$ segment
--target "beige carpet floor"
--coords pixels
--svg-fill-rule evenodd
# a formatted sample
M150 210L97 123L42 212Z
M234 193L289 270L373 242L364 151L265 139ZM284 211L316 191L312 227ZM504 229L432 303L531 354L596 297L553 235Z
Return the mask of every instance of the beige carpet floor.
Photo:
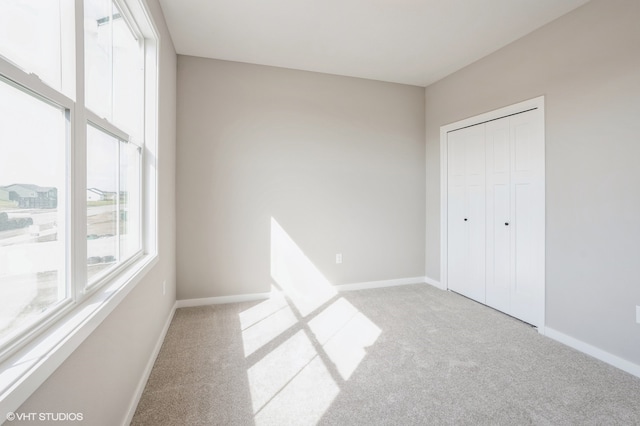
M178 309L175 315L136 412L132 425L425 425L435 424L550 425L640 425L640 379L549 339L526 324L460 296L422 284L390 288L339 293L313 301L299 295L275 297L267 301Z

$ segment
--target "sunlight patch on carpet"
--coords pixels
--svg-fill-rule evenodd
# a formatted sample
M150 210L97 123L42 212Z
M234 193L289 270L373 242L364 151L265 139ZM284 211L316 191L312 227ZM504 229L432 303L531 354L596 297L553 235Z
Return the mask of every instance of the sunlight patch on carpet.
M350 378L367 355L367 349L375 343L382 330L344 298L339 296L335 288L273 217L271 223L271 275L275 283L271 298L240 313L240 319L245 358L253 364L248 367L247 372L255 424L273 424L280 419L285 423L295 419L297 424L313 424L319 421L339 394L341 384ZM269 352L264 355L256 351L267 347ZM261 358L253 361L256 353Z

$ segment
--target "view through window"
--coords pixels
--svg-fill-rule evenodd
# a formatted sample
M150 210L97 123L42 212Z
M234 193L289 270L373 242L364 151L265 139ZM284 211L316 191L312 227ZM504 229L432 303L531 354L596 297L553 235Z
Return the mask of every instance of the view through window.
M135 21L145 15L144 7L135 0L84 0L84 15L77 16L74 0L1 0L0 5L0 357L48 319L83 300L143 253L143 200L145 196L142 177L145 146L145 108L151 108L145 101L155 77L146 82L145 63L155 64L155 59L146 61L145 35L154 33L146 18L142 28ZM84 47L84 72L77 76L75 53L76 39L82 39ZM74 20L84 23L84 31L74 34ZM86 213L86 229L77 222L83 222L82 208ZM87 153L83 160L74 152Z
M64 200L66 196L66 124L65 110L11 84L4 80L0 80L0 265L0 339L25 326L67 297L65 268L66 260L66 244L65 229L66 213Z
M119 262L125 261L141 250L140 225L140 148L135 145L127 143L93 126L88 126L87 139L87 236L88 271L89 283Z

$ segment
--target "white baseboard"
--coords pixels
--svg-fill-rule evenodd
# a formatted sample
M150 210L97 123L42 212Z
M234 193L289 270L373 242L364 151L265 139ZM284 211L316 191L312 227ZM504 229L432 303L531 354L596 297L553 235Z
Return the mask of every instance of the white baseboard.
M422 277L413 277L397 279L386 280L365 282L348 284L340 285L336 285L335 287L337 291L348 291L370 289L389 287L413 284L425 283L425 277L421 276Z
M441 282L426 276L422 278L424 278L424 282L437 288L442 290L446 290L446 289L441 283Z
M132 420L152 370L173 318L177 307L177 303L176 301L170 312L163 328L157 340L156 344L144 370L135 392L134 397L129 408L125 421L122 425L129 425Z
M239 302L256 301L268 299L272 294L268 292L266 293L260 293L244 294L225 296L192 299L176 300L177 308L204 306L218 304L235 303Z
M622 370L628 373L640 378L640 365L634 363L619 357L587 343L562 333L549 327L545 327L544 335L550 338L566 345Z
M347 291L371 289L407 285L414 284L427 283L436 287L441 288L439 282L423 276L418 277L413 277L385 280L354 283L334 286L337 291ZM236 303L241 302L265 300L271 298L271 292L267 293L258 293L213 297L178 300L176 302L176 307L179 308L205 306L217 304Z

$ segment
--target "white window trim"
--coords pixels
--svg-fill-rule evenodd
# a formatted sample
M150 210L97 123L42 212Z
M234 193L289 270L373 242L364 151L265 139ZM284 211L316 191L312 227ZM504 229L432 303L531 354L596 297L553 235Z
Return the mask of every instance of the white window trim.
M136 0L141 6L132 10L127 7L127 19L133 19L143 27L142 36L147 40L145 44L145 106L145 140L142 169L143 254L117 269L105 284L86 294L81 291L86 281L86 268L71 269L67 266L69 280L75 288L71 290L76 299L74 303L62 308L53 317L48 319L29 336L30 341L0 362L0 415L16 411L107 317L115 309L158 262L157 231L158 172L158 97L160 37L145 0ZM82 138L83 143L78 143L79 132L86 134L86 124L95 119L87 108L76 108L76 102L84 104L84 47L83 36L75 38L75 75L82 83L74 85L75 102L45 84L35 75L25 73L17 67L0 57L0 73L10 80L68 109L71 117L68 175L69 191L73 202L67 203L69 222L65 231L74 235L68 259L68 265L73 263L81 265L86 263L86 244L83 237L86 232L86 204L82 201L86 196L86 137ZM84 9L82 0L75 0L75 29L77 34L84 34ZM125 5L123 0L115 0L121 8ZM100 120L98 125L102 126L104 122Z

